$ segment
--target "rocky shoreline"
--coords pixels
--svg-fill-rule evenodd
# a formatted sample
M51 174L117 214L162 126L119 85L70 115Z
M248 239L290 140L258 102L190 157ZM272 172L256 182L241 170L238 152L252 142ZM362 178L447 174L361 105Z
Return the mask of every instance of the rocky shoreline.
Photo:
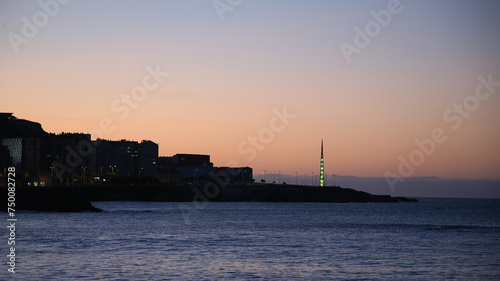
M93 212L98 212L103 211L98 208L94 207L88 199L84 195L83 188L59 187L44 187L42 188L16 188L15 195L14 210L24 210L48 212L82 212L86 211ZM5 188L0 196L5 203L7 200L7 190ZM7 204L1 204L4 205L3 210L7 210Z

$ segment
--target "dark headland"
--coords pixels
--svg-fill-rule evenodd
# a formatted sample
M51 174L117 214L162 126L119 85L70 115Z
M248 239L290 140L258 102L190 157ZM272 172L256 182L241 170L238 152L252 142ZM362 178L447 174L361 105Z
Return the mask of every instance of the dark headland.
M61 212L101 211L90 203L94 201L129 201L174 202L208 201L215 202L322 202L326 203L377 202L393 203L402 202L417 202L417 200L403 197L394 197L387 195L374 195L369 193L348 188L266 184L256 184L246 185L230 184L218 189L216 185L182 185L141 184L137 185L96 185L80 187L54 187L16 188L16 210L50 211ZM5 202L7 198L7 190L4 190L1 196Z
M243 202L333 202L337 203L358 202L408 202L417 200L386 195L375 195L347 188L281 184L255 183L252 167L216 167L210 160L210 155L186 154L176 154L172 156L158 156L158 144L148 140L142 142L122 140L116 141L98 139L93 141L90 134L82 133L67 133L55 134L45 132L39 123L16 118L12 113L0 113L0 199L9 202L9 206L19 210L53 211L60 212L100 211L89 202L100 201L144 201L177 202L205 201L224 202L238 201ZM7 204L2 204L1 209L7 209Z

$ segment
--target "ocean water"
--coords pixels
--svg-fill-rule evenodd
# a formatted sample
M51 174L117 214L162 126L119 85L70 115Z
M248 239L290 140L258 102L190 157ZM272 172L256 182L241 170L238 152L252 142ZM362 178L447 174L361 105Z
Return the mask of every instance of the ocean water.
M8 252L6 227L2 231L4 265L0 274L0 280L289 280L500 280L500 199L443 199L423 198L417 203L268 203L246 202L212 203L134 202L94 202L95 206L103 209L103 213L52 213L19 211L16 232L16 274L9 273L6 256Z

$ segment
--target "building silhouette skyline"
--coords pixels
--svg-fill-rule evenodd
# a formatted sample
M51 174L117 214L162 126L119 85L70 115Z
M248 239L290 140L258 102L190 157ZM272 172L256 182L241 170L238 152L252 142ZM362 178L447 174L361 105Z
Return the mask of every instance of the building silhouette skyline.
M222 168L227 175L221 180L237 183L248 183L253 182L252 167L214 167L210 160L210 155L184 154L179 154L169 157L160 157L158 144L150 140L137 141L122 139L117 141L102 139L92 140L90 134L82 133L63 133L57 134L44 132L40 123L16 118L12 113L0 113L0 178L5 178L7 167L14 167L19 178L18 185L23 186L80 186L103 182L151 182L174 183L198 183L211 180L213 174L220 174Z

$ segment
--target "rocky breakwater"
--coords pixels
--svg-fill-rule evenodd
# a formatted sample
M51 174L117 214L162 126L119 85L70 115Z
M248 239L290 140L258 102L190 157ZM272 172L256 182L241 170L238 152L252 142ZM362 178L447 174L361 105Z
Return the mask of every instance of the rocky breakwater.
M90 202L84 195L81 188L69 187L24 187L15 189L15 210L27 210L53 212L84 212L82 211L99 212L101 210L93 206ZM1 193L0 197L5 204L2 204L2 209L7 210L7 200L8 193L6 188L0 188Z

